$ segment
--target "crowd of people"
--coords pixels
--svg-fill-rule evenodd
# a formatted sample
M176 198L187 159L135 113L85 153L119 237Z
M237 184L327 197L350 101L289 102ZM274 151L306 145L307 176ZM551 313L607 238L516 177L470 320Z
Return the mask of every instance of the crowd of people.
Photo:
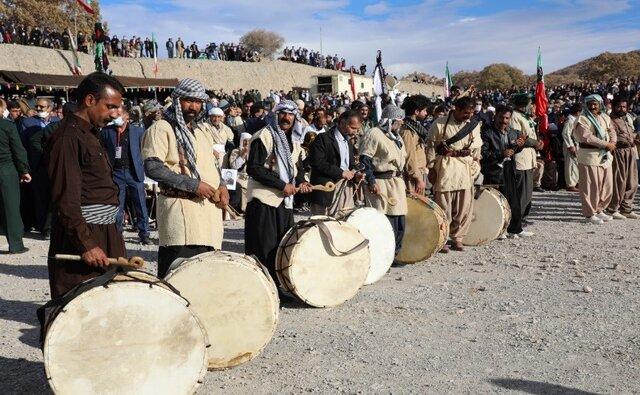
M285 47L281 59L284 60L308 65L314 67L324 68L333 70L346 71L351 71L352 68L355 73L366 75L367 68L365 64L361 64L356 70L355 66L347 67L345 57L338 57L337 53L333 56L323 54L318 51L310 50L309 49L300 47L297 48L293 47Z
M46 27L42 28L38 27L22 26L18 24L7 21L0 20L0 43L38 46L47 48L69 50L71 49L71 37L68 31L59 31ZM80 32L75 36L75 41L78 45L77 50L88 54L91 46L91 38Z
M96 73L87 76L75 92L76 101L59 107L47 97L37 97L35 91L0 101L0 152L2 201L10 253L24 253L23 232L34 230L51 239L50 256L60 253L79 254L93 267L101 267L106 256L125 256L122 234L128 217L144 244L150 243L149 217L156 218L159 232L159 276L165 274L172 260L220 248L223 231L223 211L245 216L245 250L259 259L275 277L275 252L284 233L293 225L294 210L319 214L335 213L336 196L329 192L311 190L311 184L330 182L363 186L365 201L388 217L396 237L396 252L401 248L407 211L406 195L429 195L444 211L450 226L450 240L441 252L464 251L462 242L471 223L475 185L488 185L499 189L508 201L513 215L505 237L527 237L533 190L544 192L543 187L579 192L584 219L593 224L639 217L633 211L633 201L638 184L637 146L640 127L640 90L636 80L619 80L604 84L550 88L549 131L539 130L531 91L479 92L454 86L446 101L393 91L380 97L382 113L376 114L376 96L312 95L308 90L274 91L264 95L259 91L207 92L200 82L185 78L163 101L127 99L120 83L108 75ZM52 261L52 296L59 296L76 283L99 272ZM147 187L155 182L161 194L155 207L148 204ZM221 176L222 170L235 170L234 181Z

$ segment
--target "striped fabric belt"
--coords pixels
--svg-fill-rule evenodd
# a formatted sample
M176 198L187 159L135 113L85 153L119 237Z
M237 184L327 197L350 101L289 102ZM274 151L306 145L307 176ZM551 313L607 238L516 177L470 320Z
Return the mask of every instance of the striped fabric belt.
M86 223L98 225L103 225L114 224L116 221L116 217L118 213L119 207L115 205L97 204L91 205L85 205L81 206L82 215Z

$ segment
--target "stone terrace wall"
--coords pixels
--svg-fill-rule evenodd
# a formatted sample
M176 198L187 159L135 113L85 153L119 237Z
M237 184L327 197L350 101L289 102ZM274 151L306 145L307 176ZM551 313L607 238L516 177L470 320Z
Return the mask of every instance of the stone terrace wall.
M239 89L257 89L264 93L272 89L288 91L293 87L309 88L317 75L335 75L342 72L317 68L285 61L265 61L257 63L180 59L158 59L159 69L158 78L175 78L180 79L188 77L202 81L208 89L223 89L228 92ZM72 53L67 51L9 44L0 44L0 70L28 72L61 75L71 75ZM141 59L110 57L110 67L116 75L153 78L153 59L145 58ZM421 93L431 97L433 93L441 94L442 88L437 86L402 81L397 89L413 94ZM79 54L82 71L88 73L94 70L93 55Z

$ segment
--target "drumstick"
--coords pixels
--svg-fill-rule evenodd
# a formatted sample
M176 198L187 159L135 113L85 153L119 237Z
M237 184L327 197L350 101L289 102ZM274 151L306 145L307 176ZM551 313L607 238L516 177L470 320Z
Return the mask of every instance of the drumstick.
M327 192L332 192L334 191L336 186L335 183L331 182L327 182L326 184L322 185L323 184L317 185L312 185L311 188L313 190L317 190ZM296 192L297 192L301 189L300 188L296 188Z
M143 267L145 262L142 257L133 257L129 259L121 257L117 258L108 258L109 265L115 265L139 269ZM77 255L56 254L54 258L58 260L79 261L83 261L82 257Z

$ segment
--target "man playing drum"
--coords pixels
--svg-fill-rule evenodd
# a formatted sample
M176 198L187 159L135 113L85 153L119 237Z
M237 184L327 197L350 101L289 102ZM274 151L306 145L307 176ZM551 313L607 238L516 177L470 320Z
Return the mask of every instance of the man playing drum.
M99 130L117 117L125 90L119 81L103 73L92 73L83 79L76 91L78 109L64 118L51 138L46 154L48 158L48 171L50 179L51 195L54 211L48 259L49 279L52 299L58 298L83 281L101 275L108 265L108 257L125 257L126 253L123 237L116 227L116 217L118 213L118 188L113 180L106 152L100 143ZM68 254L81 255L84 262L58 261L53 258L56 254Z
M297 193L311 193L311 186L304 181L304 172L300 170L303 158L301 145L291 139L295 129L300 130L300 124L297 104L289 100L282 100L267 118L267 126L256 132L252 138L247 163L247 172L249 176L247 193L248 201L245 216L245 251L247 255L255 255L262 264L266 266L273 279L277 281L275 262L276 253L281 240L294 223L293 210L293 196Z
M355 150L352 140L358 133L361 127L361 114L353 110L349 110L341 114L336 125L326 133L319 133L309 151L311 169L310 180L312 184L325 184L329 182L337 183L342 180L334 192L313 191L310 198L312 214L321 215L337 215L344 214L345 209L351 209L355 207L353 196L354 189L350 181L358 181L362 179L361 174L354 171L356 165L354 154ZM347 183L344 187L342 183Z
M229 203L228 191L221 182L221 177L212 152L215 143L210 125L205 120L206 114L203 103L209 99L201 82L191 79L185 79L180 81L172 94L173 103L163 114L163 119L156 122L148 129L144 137L142 152L145 163L145 171L148 177L158 182L160 187L160 195L158 199L157 214L160 243L158 254L158 277L164 277L175 258L187 258L209 251L221 248L223 234L222 215L221 209Z
M407 212L406 189L403 174L407 154L402 139L398 134L403 122L405 115L404 111L390 103L383 109L379 125L363 135L360 145L360 160L363 165L368 186L365 190L365 199L368 205L387 215L394 231L396 244L396 254L401 249L405 226L405 216Z
M475 101L469 97L464 96L456 100L454 109L447 115L439 118L432 124L427 149L427 159L429 170L429 178L433 186L435 201L445 212L450 222L450 236L452 240L452 248L457 251L464 251L462 240L466 235L471 222L474 197L473 185L475 177L479 174L480 168L479 162L482 143L480 132L480 120L472 117L474 113ZM446 245L442 252L448 252Z

